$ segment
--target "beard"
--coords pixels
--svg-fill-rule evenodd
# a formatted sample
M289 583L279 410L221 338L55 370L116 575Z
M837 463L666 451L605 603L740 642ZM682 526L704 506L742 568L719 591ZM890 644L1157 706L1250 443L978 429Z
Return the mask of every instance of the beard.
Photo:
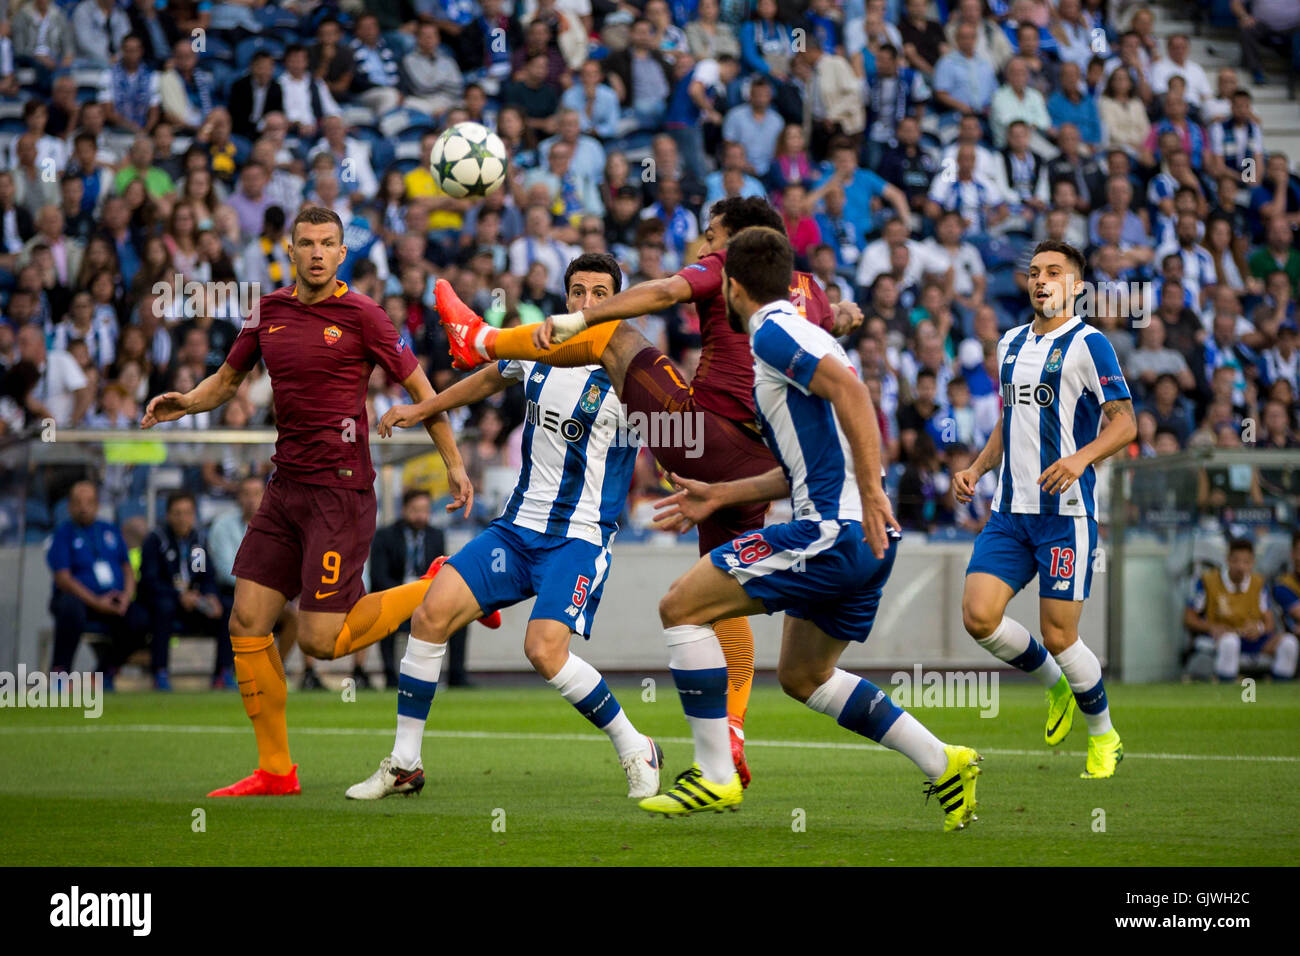
M726 307L727 321L732 330L739 334L748 336L748 331L745 321L729 300L727 300Z

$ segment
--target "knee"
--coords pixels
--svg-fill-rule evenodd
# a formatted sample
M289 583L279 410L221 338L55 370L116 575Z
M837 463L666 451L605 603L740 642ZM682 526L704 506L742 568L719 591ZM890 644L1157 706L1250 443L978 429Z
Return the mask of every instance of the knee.
M682 610L682 604L678 587L674 584L661 599L658 608L662 626L666 628L676 626L681 623L680 617Z
M255 628L257 623L247 608L237 601L232 606L228 620L228 633L237 636L255 636Z
M300 629L298 636L298 644L305 655L318 659L329 660L334 658L337 635L330 635L306 629Z
M1229 652L1240 650L1241 640L1238 634L1230 632L1221 635L1218 641L1218 646L1221 651Z
M831 670L826 668L819 671L815 668L778 665L778 680L784 692L789 696L803 703L807 701L817 689L830 679Z
M539 675L548 680L555 676L563 666L568 655L567 647L562 643L537 639L533 640L526 639L524 649L526 657Z
M1067 631L1045 624L1042 627L1042 642L1048 652L1054 656L1063 652L1077 640L1077 634L1073 631Z
M421 639L440 643L447 638L450 623L448 615L435 604L426 598L413 612L411 618L411 632L419 635Z
M971 599L963 599L962 612L964 626L970 636L976 640L984 640L994 633L1002 621L1002 614L994 609Z

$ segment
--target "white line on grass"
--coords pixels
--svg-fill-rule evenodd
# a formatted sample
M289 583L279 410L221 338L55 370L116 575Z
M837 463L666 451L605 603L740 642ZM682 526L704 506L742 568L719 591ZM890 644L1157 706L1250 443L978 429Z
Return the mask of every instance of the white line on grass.
M85 724L45 726L0 727L0 736L55 733L120 732L189 734L248 734L247 726L156 724ZM424 736L448 739L483 739L582 742L605 741L605 737L592 734L576 734L480 731L456 731L427 729ZM1173 760L1197 760L1290 763L1300 763L1300 756L1277 755L1141 753L1125 752L1125 758ZM801 749L888 752L887 748L875 744L810 741L769 740L747 738L746 746ZM296 727L291 731L294 735L315 736L392 736L393 730L376 728ZM982 753L990 755L1047 757L1053 755L1049 750L978 748ZM675 744L690 744L693 740L683 737L658 737L659 741ZM1057 751L1068 756L1086 756L1083 752Z

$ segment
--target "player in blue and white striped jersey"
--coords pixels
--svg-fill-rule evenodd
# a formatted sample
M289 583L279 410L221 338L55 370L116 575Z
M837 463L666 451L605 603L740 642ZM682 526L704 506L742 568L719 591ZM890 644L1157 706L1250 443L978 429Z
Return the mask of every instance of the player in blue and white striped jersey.
M1076 300L1083 290L1084 259L1080 252L1062 241L1047 240L1037 245L1027 274L1034 319L1006 333L998 346L1002 407L999 425L971 467L953 476L957 500L970 501L980 476L997 467L999 478L990 519L976 540L965 581L962 612L967 631L991 654L1040 679L1048 691L1047 743L1055 747L1068 735L1077 703L1090 728L1085 778L1110 777L1123 754L1121 741L1111 724L1099 660L1077 635L1083 600L1088 597L1097 542L1094 464L1128 445L1137 433L1131 397L1113 348L1102 332L1075 315ZM1037 575L1039 580L1041 645L1024 626L1004 615L1007 603Z
M662 753L653 740L637 732L596 669L568 650L573 633L588 638L611 562L610 549L627 494L638 450L608 376L600 365L563 369L534 362L504 361L486 367L424 403L394 407L380 420L379 433L387 438L394 427L410 427L452 408L474 404L520 381L527 399L520 476L501 516L444 564L411 620L411 634L399 673L397 734L394 749L371 777L347 790L352 799L376 799L395 793L419 792L423 785L421 741L449 636L483 614L536 597L524 639L524 652L537 671L588 719L610 737L629 782L629 797L642 798L658 793ZM613 256L588 253L571 262L564 277L570 311L576 311L617 293L622 271Z
M729 324L738 332L748 329L754 361L756 406L763 435L780 465L764 474L714 485L673 477L681 490L658 506L664 526L680 529L699 523L719 508L791 495L794 520L751 532L714 549L674 584L659 606L670 654L669 664L694 738L696 763L666 793L640 801L644 810L672 815L733 807L742 801L741 783L730 758L726 712L727 670L713 625L732 616L787 612L778 674L785 692L844 726L911 758L927 776L944 812L944 830L962 829L973 817L977 754L972 748L946 745L872 683L835 667L847 644L867 640L897 551L898 526L883 487L879 436L869 391L853 372L848 357L829 334L804 320L785 298L793 267L793 251L785 235L766 227L750 227L731 238L724 282Z

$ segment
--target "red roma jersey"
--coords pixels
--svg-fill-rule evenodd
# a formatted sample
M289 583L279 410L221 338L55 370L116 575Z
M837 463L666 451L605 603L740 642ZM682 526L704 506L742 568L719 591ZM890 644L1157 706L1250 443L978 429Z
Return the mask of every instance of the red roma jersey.
M256 322L245 322L225 361L238 371L248 372L261 357L270 373L278 435L272 462L285 477L312 484L359 489L372 487L375 476L370 459L365 399L372 369L379 364L393 381L404 381L418 367L416 358L399 337L384 310L367 297L351 291L341 282L333 295L310 306L299 302L294 285L260 297Z
M695 401L706 410L735 421L753 421L756 416L753 393L753 358L748 335L735 332L727 322L725 298L722 289L722 275L726 254L724 250L706 255L696 263L682 269L677 274L689 283L700 319L702 350L697 372L691 383ZM829 331L833 323L831 306L824 292L809 273L795 271L789 298L809 320Z

